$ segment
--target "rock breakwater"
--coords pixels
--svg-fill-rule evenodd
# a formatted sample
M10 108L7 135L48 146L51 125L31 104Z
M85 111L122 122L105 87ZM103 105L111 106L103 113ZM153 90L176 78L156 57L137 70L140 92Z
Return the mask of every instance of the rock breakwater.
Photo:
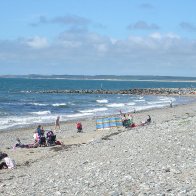
M69 94L73 93L78 94L127 94L146 95L196 95L196 89L194 88L144 88L142 89L138 88L136 89L117 90L105 90L101 89L93 90L86 89L80 90L49 90L39 91L36 93L62 93Z

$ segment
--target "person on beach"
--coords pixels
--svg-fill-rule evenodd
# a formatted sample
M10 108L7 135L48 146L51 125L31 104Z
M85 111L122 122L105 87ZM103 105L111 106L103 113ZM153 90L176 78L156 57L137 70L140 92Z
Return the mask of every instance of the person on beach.
M151 117L152 116L148 115L148 119L146 121L147 124L150 124L151 122Z
M39 124L37 128L38 140L39 146L46 146L46 139L44 135L44 130L42 126L40 125Z
M20 140L19 138L16 139L17 143L14 145L13 149L16 149L17 147L22 148L37 148L39 145L38 139L33 142L35 143L29 144L23 144Z
M56 129L60 130L60 116L58 116L55 122L55 130L58 130Z
M56 139L56 134L55 136L52 130L51 130L47 132L46 136L47 144L48 146L55 145Z
M172 100L170 102L170 108L172 108L173 107Z
M8 167L4 161L0 163L0 170L3 169L7 169ZM6 157L8 155L5 153L0 153L0 161Z
M3 163L0 163L0 170L5 169L9 168L8 167L5 162L1 162Z
M39 136L41 136L43 132L42 133L42 129L41 125L38 125L37 130L38 137Z
M151 121L151 116L149 114L148 117L146 121L142 121L141 124L141 126L148 125L150 124L152 120Z
M4 159L4 163L3 161L0 165L0 169L8 169L6 168L11 169L12 169L16 167L15 161L9 157L8 156L6 153L2 153L2 157L0 158Z
M38 142L39 140L39 136L37 132L37 130L36 130L33 135L34 141L34 142Z
M77 132L82 132L82 126L81 122L77 122L76 124Z

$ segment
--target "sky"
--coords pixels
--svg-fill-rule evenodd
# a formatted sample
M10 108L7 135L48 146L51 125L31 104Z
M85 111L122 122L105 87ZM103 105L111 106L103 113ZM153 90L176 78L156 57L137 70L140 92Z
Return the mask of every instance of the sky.
M7 75L40 74L49 75L53 74L85 75L149 75L172 76L185 76L196 77L196 0L104 0L0 0L0 75Z

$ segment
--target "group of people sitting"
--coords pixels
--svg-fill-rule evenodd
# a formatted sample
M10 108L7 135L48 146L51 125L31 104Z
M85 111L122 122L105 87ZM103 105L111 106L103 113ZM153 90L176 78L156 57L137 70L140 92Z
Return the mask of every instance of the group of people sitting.
M120 111L120 113L122 117L122 123L125 128L127 128L139 126L149 125L151 122L151 117L149 114L148 117L145 121L143 121L139 124L138 125L133 122L133 115L129 114L130 113L124 114Z
M17 147L24 148L34 148L46 146L59 145L63 144L59 141L56 141L56 135L51 130L46 133L46 137L45 134L45 132L42 126L40 125L38 125L37 129L35 131L33 136L34 138L34 142L30 144L23 144L18 137L16 140L18 142L15 144L14 149Z
M45 132L42 126L40 125L38 125L37 129L34 134L34 138L35 142L39 144L39 146L48 146L55 145L56 143L56 135L51 130L46 133L46 137L45 134Z

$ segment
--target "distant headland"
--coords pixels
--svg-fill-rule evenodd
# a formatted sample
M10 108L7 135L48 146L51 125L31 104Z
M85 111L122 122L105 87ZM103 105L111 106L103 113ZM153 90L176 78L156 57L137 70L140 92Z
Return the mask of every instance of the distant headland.
M31 74L27 75L0 75L0 78L16 78L35 79L58 79L77 80L105 80L124 81L160 81L165 82L163 81L172 82L176 82L181 81L186 82L196 82L196 77L192 77L174 76L167 76L141 75L44 75L34 74Z

